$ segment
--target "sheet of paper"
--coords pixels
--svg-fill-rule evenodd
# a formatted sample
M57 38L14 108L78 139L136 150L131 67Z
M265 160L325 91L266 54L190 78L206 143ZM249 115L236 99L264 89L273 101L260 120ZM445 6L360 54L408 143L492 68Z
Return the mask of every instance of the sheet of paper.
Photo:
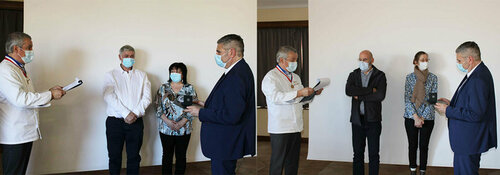
M76 77L75 80L75 81L68 85L64 87L63 88L64 91L67 91L77 87L81 85L82 83L83 85L83 81Z
M318 82L314 88L313 87L314 91L318 91L318 90L327 86L330 84L330 79L328 78L321 78L317 79L317 81Z

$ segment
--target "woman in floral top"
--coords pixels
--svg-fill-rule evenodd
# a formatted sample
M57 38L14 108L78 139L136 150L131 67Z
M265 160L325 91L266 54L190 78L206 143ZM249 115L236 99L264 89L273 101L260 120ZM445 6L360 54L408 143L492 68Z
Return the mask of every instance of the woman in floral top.
M428 102L430 93L437 93L438 85L438 81L437 76L429 72L427 67L429 61L427 53L420 51L415 56L413 60L414 70L413 72L407 75L405 86L405 111L404 116L405 120L405 124L409 145L409 154L410 170L411 174L416 174L417 164L416 165L417 151L418 147L420 150L420 174L425 175L428 153L428 147L430 138L434 125L434 120L435 114L434 105Z
M172 174L173 155L175 150L176 161L175 174L184 174L186 166L186 153L192 130L192 116L188 113L183 112L184 108L183 104L185 96L192 96L193 101L197 101L197 96L194 87L187 82L187 69L185 65L179 62L180 63L173 63L169 68L170 77L167 83L164 84L159 88L156 99L156 114L159 124L158 128L163 149L162 166L162 174Z

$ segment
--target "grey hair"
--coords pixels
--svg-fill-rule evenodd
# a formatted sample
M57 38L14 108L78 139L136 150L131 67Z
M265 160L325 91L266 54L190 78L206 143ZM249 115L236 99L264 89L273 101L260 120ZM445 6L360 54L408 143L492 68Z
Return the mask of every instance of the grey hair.
M123 52L127 51L130 51L135 52L135 50L132 46L128 45L125 45L121 47L119 51L120 56Z
M276 60L278 64L280 62L280 58L286 59L288 57L288 53L291 52L297 53L297 50L294 48L290 46L281 46L278 51L276 55Z
M226 49L234 48L239 56L243 57L244 55L244 44L243 40L239 35L233 34L229 34L224 36L217 41L217 44L222 44L225 50Z
M468 41L466 42L465 42L459 46L458 47L455 52L460 54L465 57L471 56L477 61L481 61L481 55L479 46L473 41Z
M17 46L21 48L24 44L24 39L32 39L28 34L21 32L13 32L15 33L10 33L7 37L5 45L5 50L8 55L14 51L14 46Z

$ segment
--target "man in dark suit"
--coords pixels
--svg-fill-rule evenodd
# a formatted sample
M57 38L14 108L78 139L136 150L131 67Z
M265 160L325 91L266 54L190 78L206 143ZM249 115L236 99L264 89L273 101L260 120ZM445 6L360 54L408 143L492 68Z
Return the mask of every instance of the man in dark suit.
M387 84L385 74L374 66L373 65L374 59L372 53L367 50L363 50L359 56L359 68L350 73L346 85L346 94L352 98L351 120L352 126L352 141L354 154L353 159L353 175L364 175L364 153L366 144L366 140L368 140L369 161L369 175L377 175L379 171L380 155L379 157L380 138L382 126L381 125L382 115L381 117L382 106L381 102L385 99Z
M255 155L256 127L256 107L255 102L254 79L253 74L249 66L243 58L244 48L243 40L240 36L233 34L229 34L218 40L215 58L217 64L226 70L211 92L205 103L199 102L200 106L190 106L185 110L195 116L199 116L199 120L202 122L201 133L201 143L203 154L207 157L211 159L211 164L212 174L216 175L227 174L235 174L236 164L237 160L246 155Z
M489 70L481 60L480 50L478 46L475 42L470 41L462 44L456 50L457 67L462 71L467 73L455 93L451 101L444 98L438 99L444 103L438 103L434 106L441 114L445 114L448 119L449 136L451 147L454 152L454 175L477 175L479 170L481 153L487 152L490 148L497 147L496 111L494 85L492 76Z

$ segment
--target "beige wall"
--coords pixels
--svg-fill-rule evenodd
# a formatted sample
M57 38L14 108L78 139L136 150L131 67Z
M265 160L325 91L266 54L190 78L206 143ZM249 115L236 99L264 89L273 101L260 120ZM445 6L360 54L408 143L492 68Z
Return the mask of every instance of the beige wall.
M301 21L308 20L308 8L281 8L277 9L258 9L257 14L258 18L257 21L260 22L282 21Z
M257 132L258 136L269 136L269 134L267 128L268 124L267 109L258 109L257 112L257 125L258 127ZM302 132L302 138L308 138L309 136L309 110L304 110L303 113L303 119L304 129Z

